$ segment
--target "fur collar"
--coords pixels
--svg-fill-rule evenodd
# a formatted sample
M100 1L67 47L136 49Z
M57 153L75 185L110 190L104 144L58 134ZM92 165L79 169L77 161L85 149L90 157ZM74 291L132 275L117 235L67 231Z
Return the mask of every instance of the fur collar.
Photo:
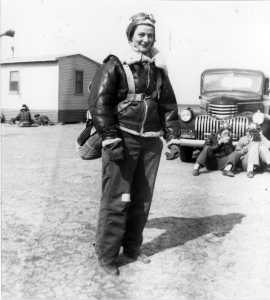
M155 63L156 67L163 69L167 74L167 67L165 63L165 61L161 54L159 50L155 48L152 48L151 55L147 56L141 53L136 51L132 48L128 48L123 54L117 55L121 62L129 65L133 64L137 62L145 62Z

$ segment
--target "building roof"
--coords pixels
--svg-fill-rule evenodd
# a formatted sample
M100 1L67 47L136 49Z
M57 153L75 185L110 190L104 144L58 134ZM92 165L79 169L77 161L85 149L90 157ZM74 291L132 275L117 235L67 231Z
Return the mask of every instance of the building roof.
M4 60L0 61L0 64L3 65L13 64L28 63L35 63L52 62L56 62L60 60L62 58L74 56L80 56L98 65L100 65L101 64L97 62L84 55L78 53L76 54L54 55L35 57L16 57L8 58Z

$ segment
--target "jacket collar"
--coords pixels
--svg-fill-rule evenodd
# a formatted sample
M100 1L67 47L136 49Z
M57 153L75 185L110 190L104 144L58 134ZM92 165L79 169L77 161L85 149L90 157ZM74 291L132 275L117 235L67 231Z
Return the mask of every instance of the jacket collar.
M140 62L144 62L155 63L156 67L163 69L167 74L167 68L164 59L161 54L159 50L155 48L152 48L150 55L151 56L147 56L141 53L136 51L132 48L131 47L125 51L122 55L118 56L118 57L122 63L125 63L129 65Z

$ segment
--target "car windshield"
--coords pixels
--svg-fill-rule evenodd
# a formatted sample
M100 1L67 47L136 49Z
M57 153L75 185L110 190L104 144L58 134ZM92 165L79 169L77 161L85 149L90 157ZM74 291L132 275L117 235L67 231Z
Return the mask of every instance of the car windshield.
M220 91L225 92L250 92L258 94L262 94L262 82L263 78L261 74L255 73L246 73L236 72L231 71L231 72L210 73L206 73L203 78L203 92L218 92Z

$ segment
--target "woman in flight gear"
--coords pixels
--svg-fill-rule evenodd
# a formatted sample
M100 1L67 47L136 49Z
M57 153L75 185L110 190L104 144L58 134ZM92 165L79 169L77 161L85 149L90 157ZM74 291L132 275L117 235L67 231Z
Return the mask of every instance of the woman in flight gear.
M104 61L91 84L89 103L89 109L92 115L94 126L102 138L102 192L96 236L96 251L99 264L106 273L119 275L117 260L121 246L125 256L133 260L151 261L139 251L143 240L142 234L149 214L155 181L159 165L163 144L160 138L162 135L169 144L177 143L179 132L178 110L175 96L165 68L161 62L159 52L153 47L155 40L155 21L152 15L140 13L132 17L126 31L127 36L130 46L129 52L122 56L109 55Z

